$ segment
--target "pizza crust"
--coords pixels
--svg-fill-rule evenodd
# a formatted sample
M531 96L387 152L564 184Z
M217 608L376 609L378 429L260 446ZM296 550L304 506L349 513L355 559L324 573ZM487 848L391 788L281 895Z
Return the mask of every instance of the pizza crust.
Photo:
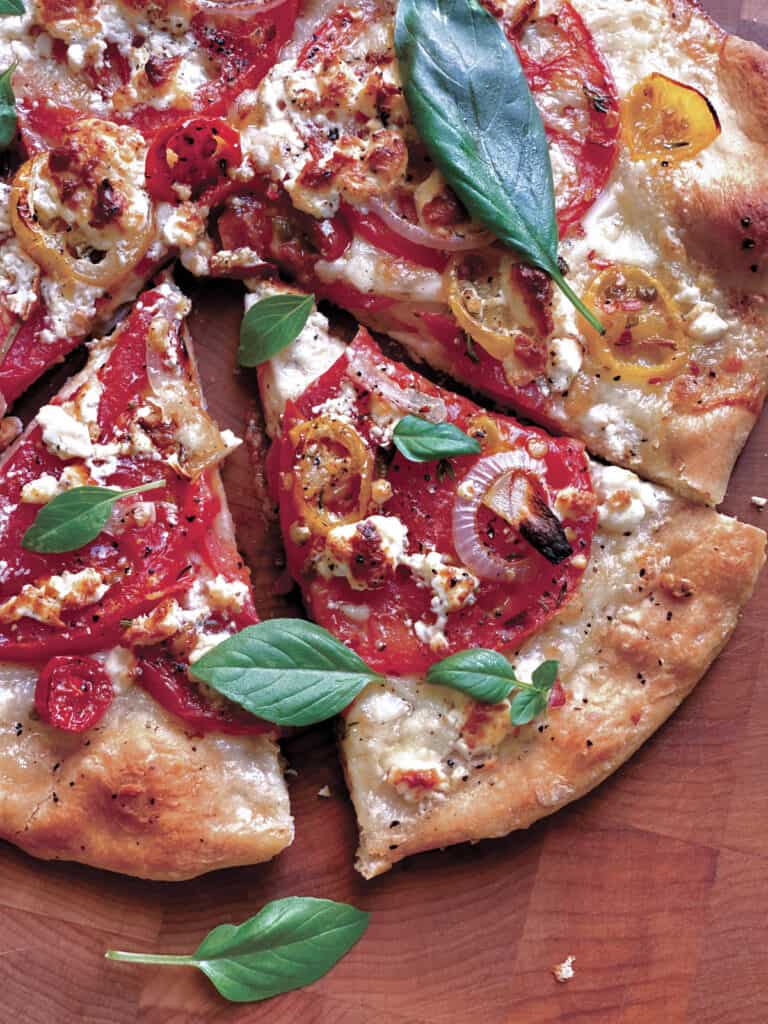
M67 734L30 718L36 673L27 666L0 664L0 698L5 706L0 742L0 835L38 858L73 860L146 879L182 880L215 869L269 860L293 841L293 825L276 742L268 736L187 735L182 722L165 713L148 695L134 685L117 697L101 724L85 734Z
M378 875L406 856L455 843L499 836L529 825L589 791L619 767L680 704L727 642L764 562L765 535L760 531L657 490L661 507L655 521L630 540L598 534L586 582L568 606L511 658L522 679L545 657L559 658L566 703L528 726L510 730L500 744L468 751L459 734L467 712L453 692L416 681L389 681L384 702L370 686L349 713L341 745L346 774L361 829L357 867L366 878ZM446 791L409 800L391 784L391 755L407 731L407 719L428 704L438 738L426 740L453 775ZM402 718L394 714L396 699L408 708Z

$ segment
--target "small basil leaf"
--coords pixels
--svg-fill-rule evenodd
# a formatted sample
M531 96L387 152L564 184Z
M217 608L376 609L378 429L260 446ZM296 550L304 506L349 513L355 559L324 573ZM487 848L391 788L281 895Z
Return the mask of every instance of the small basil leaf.
M547 709L547 695L536 689L524 688L517 693L511 703L510 712L511 721L515 725L525 725Z
M25 12L25 8L22 0L0 0L0 16L17 15L23 15Z
M532 682L537 689L549 692L557 678L559 670L559 662L555 660L546 660L532 672Z
M17 128L17 113L15 97L12 84L12 78L16 65L14 64L0 75L0 151L8 148L15 139Z
M104 527L117 500L165 485L165 481L158 480L125 490L92 486L77 487L57 495L41 509L32 525L25 532L22 542L23 548L41 553L61 553L76 550L96 538Z
M518 682L512 667L506 658L498 652L488 649L479 648L474 650L466 650L450 656L430 666L426 677L428 682L451 687L464 692L476 700L487 703L498 703L505 699Z
M398 423L393 434L393 441L396 447L406 459L416 462L424 462L470 454L478 454L481 450L480 443L451 423L434 423L413 415L408 414Z
M399 0L395 28L395 44L405 94L416 129L435 163L473 218L548 274L597 331L604 332L601 324L570 289L557 264L558 232L552 171L544 127L518 58L498 21L475 0Z
M204 972L225 999L235 1002L256 1002L310 984L326 974L354 945L364 935L370 915L347 904L310 897L289 897L270 902L256 915L239 926L225 924L211 930L191 956L180 956L107 951L106 958L117 961L177 966L194 966Z
M369 682L379 677L359 656L321 627L299 619L273 619L248 627L220 644L193 664L192 675L261 719L281 725L307 726L330 718L343 711Z
M241 366L253 367L266 362L296 339L306 324L314 304L314 296L287 293L269 296L256 302L246 313L241 325L238 361Z

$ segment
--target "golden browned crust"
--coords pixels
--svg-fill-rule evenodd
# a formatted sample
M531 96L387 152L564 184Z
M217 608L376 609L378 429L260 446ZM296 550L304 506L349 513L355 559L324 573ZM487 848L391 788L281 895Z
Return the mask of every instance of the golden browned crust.
M416 810L399 801L382 781L372 793L362 788L371 771L356 726L349 727L342 746L347 775L361 826L358 868L370 878L411 854L456 843L500 836L528 825L584 794L617 769L662 723L692 689L729 638L764 561L765 534L758 530L680 500L650 541L636 548L622 578L613 579L610 595L599 615L587 592L548 627L544 653L557 657L558 640L569 626L577 625L576 636L589 635L580 645L574 667L560 674L567 697L564 707L550 710L543 729L540 720L506 739L480 770L468 770L466 782L443 796L428 797Z
M720 79L727 96L746 134L756 142L768 143L768 53L754 42L731 35L724 40L720 63Z
M276 743L268 737L190 736L183 731L183 723L166 714L154 701L135 686L117 698L102 723L85 734L66 734L29 718L36 674L23 666L4 666L0 691L7 707L12 700L15 708L0 731L0 835L39 858L68 859L144 878L174 880L189 878L214 869L269 860L293 841L293 826Z

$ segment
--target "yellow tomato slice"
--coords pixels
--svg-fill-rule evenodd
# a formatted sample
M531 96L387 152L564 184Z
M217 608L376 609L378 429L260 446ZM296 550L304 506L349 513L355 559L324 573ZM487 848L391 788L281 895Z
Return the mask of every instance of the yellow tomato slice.
M371 497L373 462L371 453L354 427L328 416L322 416L298 424L289 432L289 439L296 450L294 463L293 482L294 498L306 524L313 533L325 535L334 527L356 522L365 516Z
M661 284L647 272L636 266L614 265L601 272L591 284L586 297L587 304L596 310L605 328L605 334L601 336L584 320L584 330L593 356L597 362L623 381L657 383L675 376L683 367L688 355L685 331L674 301Z
M543 370L546 360L546 348L543 339L550 329L550 312L543 298L532 283L523 280L525 273L538 273L517 263L504 250L490 248L482 252L454 256L447 270L448 302L456 320L475 342L496 359L504 361L514 357L510 371L517 377L530 380Z
M107 289L123 278L138 264L149 248L154 237L154 218L150 212L141 228L125 238L120 247L113 246L94 261L90 254L80 255L71 249L71 228L64 222L43 224L35 213L31 197L36 181L48 179L49 153L40 153L19 168L13 181L9 203L10 222L21 246L34 261L56 280L72 282L78 281L96 287Z
M653 73L636 84L622 103L621 109L623 132L631 157L635 160L658 158L666 162L679 162L692 158L711 144L720 135L721 127L716 111L707 98L692 86L685 85L659 73Z

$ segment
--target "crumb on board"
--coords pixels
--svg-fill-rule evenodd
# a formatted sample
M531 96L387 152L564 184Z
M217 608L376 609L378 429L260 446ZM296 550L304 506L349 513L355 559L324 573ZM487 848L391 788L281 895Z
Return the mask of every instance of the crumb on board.
M561 963L557 964L552 967L552 972L555 979L560 983L564 983L572 979L575 973L573 967L575 960L574 955L570 955Z
M288 777L288 776L293 777L298 777L298 770L291 768L286 768L284 771L284 775Z
M332 795L330 788L327 784L318 791L317 796L325 798L330 798Z
M751 496L751 503L759 509L765 508L768 503L768 498L757 496Z

